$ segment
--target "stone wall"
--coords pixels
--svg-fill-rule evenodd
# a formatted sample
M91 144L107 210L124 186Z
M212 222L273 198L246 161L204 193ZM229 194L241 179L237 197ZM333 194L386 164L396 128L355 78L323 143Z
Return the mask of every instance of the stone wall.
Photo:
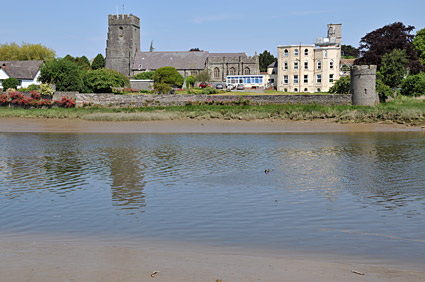
M77 94L73 92L57 92L54 96L55 100L65 96L75 98L77 107L81 106L84 104L96 105L108 107L131 107L156 106L183 105L189 101L193 102L213 100L220 101L233 101L239 99L239 96L235 96L231 95L227 96L197 95L168 94L164 95L153 95L149 94L141 95L126 95L104 94ZM241 97L244 99L249 99L255 104L315 104L313 103L329 105L331 104L340 105L351 104L351 95L347 94L343 95L339 94L333 95L246 95Z

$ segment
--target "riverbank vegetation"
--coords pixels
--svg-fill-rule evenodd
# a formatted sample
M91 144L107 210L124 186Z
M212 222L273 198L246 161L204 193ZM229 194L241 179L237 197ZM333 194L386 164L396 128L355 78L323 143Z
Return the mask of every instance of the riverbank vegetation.
M40 109L31 109L0 107L0 118L70 118L99 121L134 121L157 120L190 119L211 119L234 120L308 120L325 119L337 122L383 122L416 125L425 125L425 96L419 97L406 97L400 96L393 100L375 107L346 105L290 104L251 105L248 99L237 103L221 105L217 103L208 102L202 103L196 103L190 102L183 106L131 107L120 108L102 107L60 108Z

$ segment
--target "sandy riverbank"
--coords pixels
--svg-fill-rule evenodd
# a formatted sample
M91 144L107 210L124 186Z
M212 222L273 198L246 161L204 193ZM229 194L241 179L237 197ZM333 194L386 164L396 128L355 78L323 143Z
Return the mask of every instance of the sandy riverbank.
M0 132L11 132L82 133L272 133L323 132L406 132L414 131L419 132L425 132L425 129L419 126L411 126L396 124L369 123L365 124L355 123L342 124L327 120L313 121L272 121L268 120L252 121L243 121L203 120L183 120L131 122L105 122L89 121L74 119L35 119L13 118L7 118L5 119L0 119Z
M369 264L359 261L339 261L301 256L293 256L283 253L270 253L248 250L241 253L225 251L221 248L207 247L203 248L191 247L170 248L156 246L157 242L152 244L146 242L136 246L122 246L111 243L76 241L64 241L57 239L42 240L30 237L24 240L6 239L0 239L0 281L41 281L45 282L72 281L201 281L239 281L243 282L256 281L314 281L318 282L371 281L425 281L425 272ZM157 270L157 275L150 276Z

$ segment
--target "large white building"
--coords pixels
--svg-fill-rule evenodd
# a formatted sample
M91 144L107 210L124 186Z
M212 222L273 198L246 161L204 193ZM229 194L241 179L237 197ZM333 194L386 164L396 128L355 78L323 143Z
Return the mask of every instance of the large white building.
M329 89L340 76L341 44L341 24L328 24L328 34L327 38L319 38L315 44L309 45L300 44L298 45L286 45L278 46L277 83L277 90L287 92L305 92L309 93L316 92L327 92Z

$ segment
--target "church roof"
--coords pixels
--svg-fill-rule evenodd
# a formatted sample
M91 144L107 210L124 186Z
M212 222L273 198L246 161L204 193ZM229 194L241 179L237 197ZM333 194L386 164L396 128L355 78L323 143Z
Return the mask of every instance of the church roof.
M209 57L242 57L246 58L248 57L246 53L209 53Z
M165 51L163 52L138 52L136 55L133 67L134 70L155 70L159 68L169 66L173 67L178 70L188 70L192 69L197 70L201 70L205 69L205 63L207 58L209 54L207 51Z
M0 68L4 70L9 77L12 77L18 79L33 80L38 72L40 67L43 62L42 60L29 60L25 61L0 61Z

